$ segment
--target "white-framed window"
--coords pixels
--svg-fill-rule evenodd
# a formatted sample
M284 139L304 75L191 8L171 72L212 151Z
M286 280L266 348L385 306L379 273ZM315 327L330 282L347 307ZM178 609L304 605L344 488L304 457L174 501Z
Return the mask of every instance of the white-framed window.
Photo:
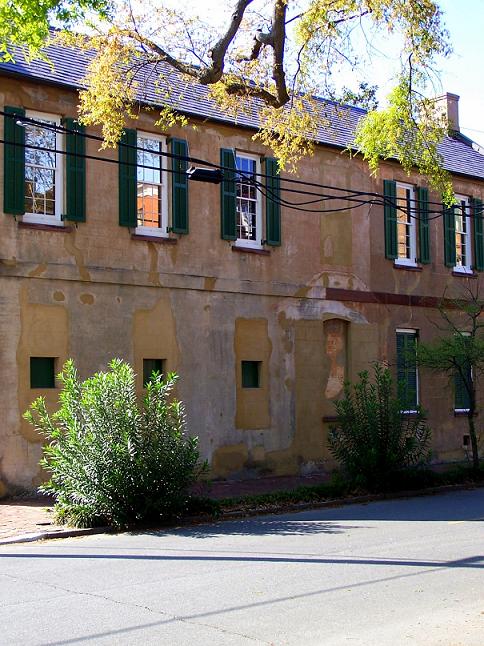
M456 195L457 202L454 207L455 225L455 236L456 260L455 271L466 273L472 272L472 246L471 223L470 211L471 213L470 199L464 196Z
M418 331L414 329L398 328L396 332L397 368L397 383L399 395L403 404L403 413L409 413L416 412L419 402L419 378L416 359L416 354L418 338Z
M25 183L25 212L23 216L23 221L32 223L61 225L64 200L64 155L62 154L64 139L62 132L56 129L61 123L60 116L49 114L26 111L26 117L40 123L33 123L25 122Z
M236 217L237 237L236 245L260 248L262 248L262 208L261 193L257 189L255 183L251 180L257 180L257 176L260 172L260 159L255 156L243 153L236 152L236 167L238 171L242 171L237 175Z
M417 260L416 212L416 191L414 186L397 182L396 184L397 224L397 257L395 260L395 264L409 265L416 266Z
M138 132L137 137L137 222L136 233L146 235L167 236L168 218L168 198L166 165L166 156L162 154L166 152L166 139L162 136L154 134Z

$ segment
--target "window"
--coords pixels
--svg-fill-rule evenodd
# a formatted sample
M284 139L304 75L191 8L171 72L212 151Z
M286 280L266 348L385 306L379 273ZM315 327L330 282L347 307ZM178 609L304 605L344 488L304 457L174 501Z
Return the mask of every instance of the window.
M242 379L242 388L260 388L260 384L261 362L257 361L241 361Z
M416 246L416 211L415 207L416 201L415 188L409 185L396 183L396 196L397 212L396 216L397 222L397 257L394 261L398 264L408 264L415 265L417 257Z
M469 198L461 196L456 196L457 202L454 208L455 228L455 270L466 272L472 271L472 255L471 232L470 205Z
M397 365L397 382L399 391L399 395L403 403L403 412L414 412L419 404L418 389L418 374L416 360L416 347L418 335L416 330L398 329L396 333Z
M395 265L415 267L417 263L430 264L429 196L427 187L416 187L391 180L384 180L384 221L385 257L394 261Z
M33 389L44 388L55 388L55 358L49 357L30 357L30 387Z
M63 211L63 157L61 153L63 144L63 135L54 129L60 125L60 117L30 112L26 112L26 117L35 120L39 125L32 123L25 122L25 170L24 193L24 221L48 224L60 224ZM46 126L40 125L41 121Z
M137 142L137 225L136 232L146 235L167 235L168 209L166 183L166 173L163 173L164 167L164 157L162 153L166 152L165 140L161 137L153 134L146 134L138 133Z
M163 378L164 372L164 360L155 358L155 359L148 358L143 360L143 387L146 387L147 384L151 379L153 372L159 373Z
M261 195L253 181L257 179L257 173L260 173L260 163L258 158L237 153L236 156L236 167L239 172L236 177L236 209L237 223L236 235L238 244L256 247L261 247L262 237L262 219L261 214L262 210Z

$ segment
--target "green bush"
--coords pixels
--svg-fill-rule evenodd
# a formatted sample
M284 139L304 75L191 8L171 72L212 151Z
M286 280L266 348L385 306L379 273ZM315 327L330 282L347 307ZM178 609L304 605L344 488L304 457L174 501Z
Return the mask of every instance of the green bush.
M328 441L330 451L346 470L353 481L372 490L386 490L389 486L393 487L402 470L427 464L430 458L429 446L431 434L420 408L414 415L402 414L403 403L394 393L392 376L389 370L378 364L374 368L374 383L370 382L368 372L364 371L359 374L360 381L354 385L346 383L343 398L335 403L338 420L337 424L331 428Z
M51 476L49 481L40 487L40 491L55 496L57 517L60 521L80 526L106 523L118 526L136 522L158 522L182 513L189 499L189 489L207 465L200 463L197 438L187 437L183 405L171 396L177 377L172 373L164 380L154 372L141 404L137 399L133 369L126 362L116 359L110 363L108 372L100 372L81 383L72 360L67 361L59 378L62 384L59 410L52 415L47 412L44 399L39 397L24 416L47 439L41 465Z

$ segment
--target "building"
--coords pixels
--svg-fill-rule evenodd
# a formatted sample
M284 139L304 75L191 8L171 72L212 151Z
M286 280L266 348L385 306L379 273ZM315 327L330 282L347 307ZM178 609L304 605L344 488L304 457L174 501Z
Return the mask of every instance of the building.
M160 133L154 125L155 114L145 111L128 125L120 151L99 151L99 130L82 131L76 122L78 89L89 55L55 46L49 54L56 67L38 61L28 65L19 54L16 63L0 65L1 140L6 142L1 164L0 265L0 417L0 490L35 487L43 478L38 466L42 440L21 417L31 401L41 393L52 406L58 398L55 376L68 356L74 358L83 378L105 367L112 357L122 357L134 364L141 393L144 376L154 368L180 373L178 393L185 403L191 433L199 436L202 453L210 460L213 478L256 473L289 474L333 466L326 445L327 431L344 381L379 359L401 368L403 347L436 334L431 321L443 291L471 281L483 281L484 249L482 219L471 217L484 196L484 156L459 132L455 96L447 95L457 133L441 145L460 203L453 215L440 216L440 196L428 191L420 176L406 176L395 160L383 163L379 178L371 178L364 162L343 152L363 111L354 107L340 112L325 104L331 125L322 124L314 157L301 162L298 176L305 191L345 196L354 191L388 196L387 206L338 199L292 209L277 201L306 202L317 198L287 191L299 189L284 173L279 180L269 151L251 139L256 122L248 115L235 125L210 103L203 88L194 86L185 92L183 108L198 128ZM464 405L443 378L421 376L408 370L410 411L420 402L428 411L436 463L465 458L466 420L459 417ZM188 181L181 158L186 155L261 176L259 189L243 179L218 185ZM147 87L146 102L156 102L156 96Z

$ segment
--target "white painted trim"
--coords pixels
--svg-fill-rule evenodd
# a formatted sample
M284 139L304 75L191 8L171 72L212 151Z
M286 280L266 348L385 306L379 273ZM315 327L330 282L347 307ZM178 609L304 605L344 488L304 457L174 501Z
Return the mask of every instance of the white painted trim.
M409 217L410 235L410 258L397 258L393 261L395 265L403 265L417 267L417 231L416 208L416 202L417 198L416 189L413 185L400 182L396 182L396 191L400 188L411 191L411 205ZM398 210L397 208L397 254L398 252ZM398 202L398 194L396 197Z

